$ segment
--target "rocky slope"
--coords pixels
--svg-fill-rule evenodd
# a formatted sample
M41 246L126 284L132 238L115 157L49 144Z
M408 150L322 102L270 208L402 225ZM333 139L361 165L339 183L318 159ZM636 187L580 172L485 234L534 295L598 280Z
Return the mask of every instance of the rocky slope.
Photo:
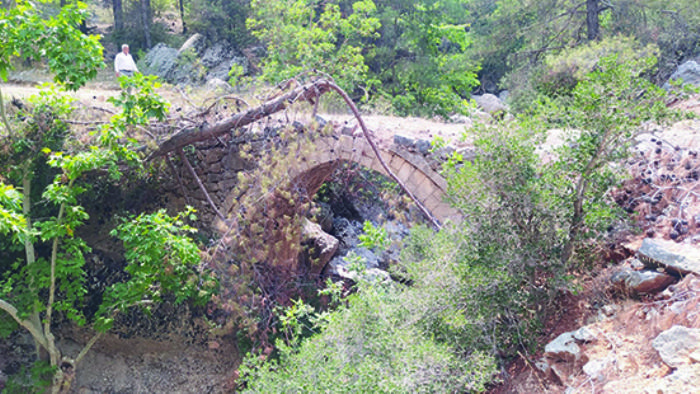
M601 251L600 266L579 277L580 294L562 294L560 314L546 324L549 331L541 339L542 353L525 355L510 365L503 377L504 383L492 389L492 393L700 393L700 251L700 187L698 173L700 165L697 155L700 145L700 119L681 121L669 128L640 136L635 155L626 163L631 177L614 193L617 203L633 215L637 227L616 229L607 250ZM700 101L695 97L676 104L700 116Z

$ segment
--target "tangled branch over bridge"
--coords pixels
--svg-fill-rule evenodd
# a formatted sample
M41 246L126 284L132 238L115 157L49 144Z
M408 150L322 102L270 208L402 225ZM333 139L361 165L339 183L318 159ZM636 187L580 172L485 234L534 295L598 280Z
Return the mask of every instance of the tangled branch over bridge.
M183 148L189 145L230 135L232 130L237 130L284 110L294 103L307 102L314 106L314 114L322 94L334 91L341 95L354 114L363 133L354 137L333 132L328 136L311 139L316 147L290 164L289 180L306 182L306 190L317 190L340 162L354 162L369 169L375 170L393 179L409 196L433 225L437 228L447 220L458 220L459 214L443 200L447 186L445 180L419 157L398 149L381 149L377 146L356 107L344 91L328 79L318 79L309 83L301 85L262 104L218 121L212 124L202 123L183 129L159 144L158 148L149 155L150 160L177 153L202 192L208 204L216 214L214 227L224 232L237 196L230 188L215 187L216 198L222 206L215 202L200 177L182 152ZM206 178L207 168L200 168L198 172Z

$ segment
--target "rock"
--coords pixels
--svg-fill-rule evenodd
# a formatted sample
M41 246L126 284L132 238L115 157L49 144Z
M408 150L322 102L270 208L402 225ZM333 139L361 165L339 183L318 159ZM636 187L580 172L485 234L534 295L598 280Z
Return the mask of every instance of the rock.
M509 91L507 90L503 90L498 94L498 98L501 102L505 103L507 100L509 96Z
M219 42L210 47L206 47L206 40L201 34L195 34L186 41L178 51L160 42L148 52L144 61L146 66L144 72L155 75L171 83L187 84L192 83L201 83L212 79L229 80L229 72L234 64L242 65L245 75L249 72L250 65L248 59L240 54L229 44L225 42Z
M577 341L584 342L593 342L597 340L597 336L589 328L584 326L573 332L573 336Z
M604 381L604 373L610 362L610 360L606 358L607 359L592 360L586 363L583 367L583 372L587 375L592 379L599 381Z
M189 38L181 47L178 52L179 55L189 50L193 51L197 56L201 56L205 49L206 44L206 40L204 36L198 33L196 33Z
M581 360L582 354L580 349L576 342L572 332L567 332L560 335L555 339L546 345L544 356L549 359L557 361L557 360L572 361L576 362Z
M644 268L645 266L643 262L636 258L634 258L630 260L630 265L632 269L636 270L640 270Z
M220 93L231 93L234 89L226 82L218 78L213 78L208 80L206 84L206 89Z
M351 138L358 127L358 125L354 123L350 124L346 123L341 129L341 134L344 135L351 136Z
M546 359L541 357L538 361L537 359L534 364L537 369L545 373L549 372L550 370L550 366Z
M324 232L330 233L333 229L333 213L330 205L326 203L320 202L315 203L317 207L317 211L314 215L314 221L318 223L321 227Z
M449 117L450 122L458 124L465 124L467 128L470 128L473 124L473 123L472 119L464 115L460 114L454 114Z
M569 382L569 377L576 371L572 363L566 362L557 362L550 365L552 374L555 379L559 381L560 384L565 385Z
M394 144L400 147L408 148L412 148L415 146L415 142L412 138L400 135L398 135L398 134L394 136Z
M355 248L350 252L354 252L354 254L363 260L366 268L368 269L379 268L379 258L373 252L366 248L362 247L357 247L359 248Z
M229 73L234 64L237 64L243 67L243 75L247 75L250 71L250 65L248 59L245 57L239 56L235 56L229 59L226 59L213 68L209 69L208 75L211 77L216 77L228 81L229 79Z
M682 366L691 364L700 360L700 328L688 328L680 325L676 325L661 333L653 340L652 345L654 349L658 352L665 364L673 368L678 368Z
M675 272L682 274L687 274L692 272L700 275L700 250L696 247L659 239L646 238L637 252L638 257L647 265L653 265L665 267Z
M471 96L476 102L479 108L491 115L495 115L499 113L507 111L507 107L503 104L499 98L492 94L488 93L480 96Z
M493 117L488 113L478 109L471 109L470 113L472 117L472 125L474 121L484 124L487 124L493 121Z
M213 68L224 62L228 61L236 55L235 51L228 43L224 42L219 42L207 48L202 52L201 59L203 65L208 68Z
M328 123L328 121L324 118L321 116L317 114L314 118L317 124L319 129L323 129Z
M387 281L391 280L388 273L378 268L378 259L373 253L366 249L362 248L352 250L356 253L349 253L345 256L335 256L328 264L328 272L339 277L356 281L361 278L371 281ZM363 264L363 267L352 266L358 263Z
M611 279L612 283L622 291L638 294L643 294L654 293L662 291L669 285L676 280L673 276L663 273L648 270L640 271L636 271L629 269L625 269L614 274Z
M610 304L602 307L602 312L605 316L610 317L616 314L620 309L619 305L614 304Z
M477 152L475 148L470 146L466 147L464 147L457 150L457 153L461 155L464 161L468 161L473 162L477 156Z
M370 282L382 282L387 283L391 281L391 278L388 272L385 271L378 268L372 268L365 270L362 274L363 278Z
M338 253L343 254L347 253L352 248L359 243L358 235L362 233L363 224L355 220L351 221L344 217L333 217L333 232L340 242Z
M679 66L677 70L672 74L669 80L675 80L682 79L684 84L690 84L696 86L700 86L700 66L696 61L691 60L685 62ZM667 82L664 86L664 88L670 88L670 84Z
M690 393L694 392L697 393L698 387L698 382L700 382L700 365L696 364L692 365L684 365L675 370L672 374L664 377L662 383L657 391L657 393L662 390L664 394L669 393Z
M165 80L169 80L170 76L177 66L176 60L178 55L178 51L162 43L159 43L148 51L144 58L144 62L146 69L140 71L150 74L155 75Z
M329 234L324 232L319 224L314 223L304 218L302 230L302 244L307 247L310 272L313 275L319 275L323 269L331 259L337 250L339 245L339 240Z
M421 154L426 155L431 151L432 145L430 141L424 140L417 140L415 146L416 148Z

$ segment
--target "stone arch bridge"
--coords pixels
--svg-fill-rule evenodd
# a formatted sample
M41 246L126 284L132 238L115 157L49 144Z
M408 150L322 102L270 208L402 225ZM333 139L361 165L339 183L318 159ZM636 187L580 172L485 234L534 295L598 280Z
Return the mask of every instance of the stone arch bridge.
M366 139L362 135L354 136L339 133L337 129L333 136L318 136L312 140L313 149L305 149L304 157L298 157L288 170L289 178L305 184L307 190L317 190L342 162L351 162L388 176ZM446 180L432 168L424 155L393 143L393 146L379 146L381 157L391 170L438 221L444 223L449 220L459 222L460 214L445 201L447 186ZM220 139L195 144L195 158L194 169L213 201L225 218L229 217L237 197L234 191L239 171L249 171L255 164L241 158L240 147L234 143L226 143ZM181 180L185 190L172 184L172 191L183 199L182 203L191 203L193 199L204 222L212 224L213 229L222 232L226 232L226 224L215 214L200 187L186 169L180 167L178 176ZM250 144L255 148L255 141Z

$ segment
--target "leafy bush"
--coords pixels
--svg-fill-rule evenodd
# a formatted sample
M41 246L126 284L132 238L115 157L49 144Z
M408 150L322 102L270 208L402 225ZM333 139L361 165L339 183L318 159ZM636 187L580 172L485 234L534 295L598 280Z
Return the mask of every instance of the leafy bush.
M246 20L249 16L251 12L250 0L194 0L185 4L188 9L186 21L189 30L202 34L213 43L222 40L229 42L236 48L243 48L251 44L255 40L246 26Z
M502 355L514 355L519 348L532 348L540 323L534 306L548 299L551 290L565 286L565 266L559 262L558 248L562 241L561 224L565 219L566 209L549 201L554 186L540 172L540 164L534 148L543 135L532 123L524 122L519 124L477 127L472 136L478 152L473 162L450 161L446 169L451 203L464 214L464 221L457 227L444 229L435 236L424 230L415 230L404 253L402 273L416 286L426 288L421 298L416 298L416 306L422 312L415 312L437 337L465 347Z
M622 65L615 55L599 59L596 70L586 75L570 94L539 108L538 114L509 123L475 127L469 132L477 152L473 162L463 162L457 158L449 161L445 169L451 203L465 215L460 225L433 235L425 230L414 230L402 260L401 275L423 291L414 301L413 315L438 339L458 343L469 349L492 350L492 354L513 355L521 348L528 349L534 345L540 322L558 291L568 289L571 269L581 246L603 239L612 220L620 218L621 212L609 198L609 192L623 174L619 165L627 156L630 142L650 121L662 123L678 118L679 114L665 106L665 92L639 76L656 63L654 58L638 59ZM577 130L567 133L566 141L544 164L534 148L542 144L546 126Z
M543 69L534 82L538 90L547 95L564 94L569 94L579 81L583 80L586 75L593 70L601 60L615 54L618 62L632 66L636 64L635 60L658 55L659 48L651 44L643 46L633 38L622 36L616 36L598 41L593 41L580 46L547 56L544 61Z
M356 393L377 392L416 392L427 393L444 392L483 391L485 385L496 372L493 359L480 352L455 350L451 345L435 339L416 322L415 311L407 307L406 298L420 297L420 289L402 289L392 284L372 284L361 281L356 292L345 299L346 304L334 311L313 315L314 327L321 332L291 345L278 340L279 353L276 359L265 361L255 355L249 355L240 369L242 391L273 393L300 392Z
M586 75L596 69L600 69L599 64L603 59L615 56L620 64L627 64L631 67L640 67L637 60L656 56L660 50L653 44L643 45L634 38L621 35L588 43L554 52L544 57L541 63L533 65L527 65L512 71L504 78L503 85L509 89L509 102L512 108L518 112L531 111L543 96L551 97L565 95L571 95L575 87L585 79ZM649 66L643 66L644 70L648 70ZM634 69L637 74L642 70Z

